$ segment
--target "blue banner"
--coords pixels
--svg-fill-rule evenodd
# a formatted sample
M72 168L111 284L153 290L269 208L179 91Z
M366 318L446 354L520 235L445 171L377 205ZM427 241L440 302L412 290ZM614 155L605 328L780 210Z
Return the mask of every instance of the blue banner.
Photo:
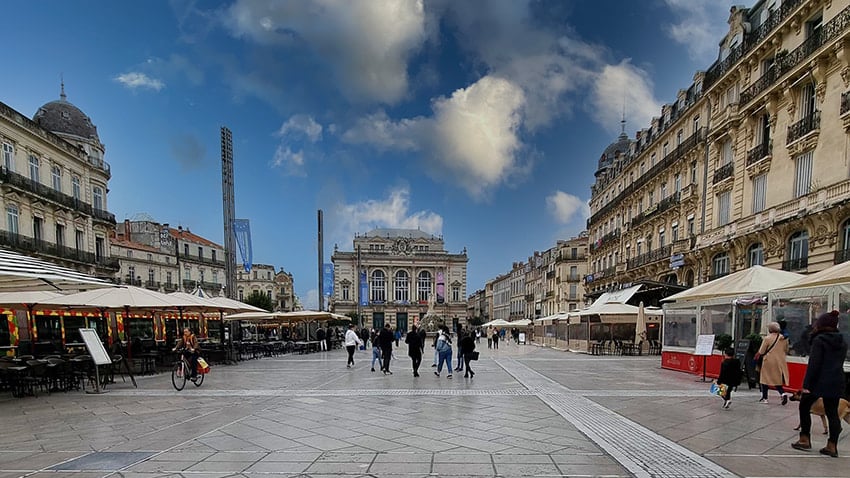
M233 228L236 241L242 260L244 269L246 272L250 272L252 268L252 247L249 220L245 219L235 219Z
M360 292L359 295L359 301L361 306L367 306L369 303L369 296L368 298L369 290L366 272L360 272L359 287Z
M324 263L323 266L323 294L328 297L333 295L334 283L334 267L332 263Z

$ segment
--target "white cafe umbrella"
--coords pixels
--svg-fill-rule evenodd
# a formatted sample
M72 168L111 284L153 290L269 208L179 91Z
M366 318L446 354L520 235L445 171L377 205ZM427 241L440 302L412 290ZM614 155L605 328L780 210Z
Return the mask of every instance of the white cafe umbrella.
M643 301L639 303L638 309L635 332L635 337L634 342L636 345L646 341L647 335L646 313Z
M81 272L56 265L52 263L5 249L0 249L0 291L6 292L35 291L39 290L54 291L73 291L114 286L110 282L90 276Z

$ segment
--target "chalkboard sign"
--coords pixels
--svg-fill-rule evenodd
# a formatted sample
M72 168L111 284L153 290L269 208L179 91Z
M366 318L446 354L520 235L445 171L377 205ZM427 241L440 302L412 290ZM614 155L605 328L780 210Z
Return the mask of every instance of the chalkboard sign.
M715 335L711 334L709 335L698 335L696 346L694 354L700 356L709 356L713 354Z
M79 331L93 360L96 365L104 365L111 364L112 362L97 334L96 329L86 328L81 328Z
M750 344L750 340L746 339L738 339L735 343L735 357L739 359L743 363L744 363L748 349Z

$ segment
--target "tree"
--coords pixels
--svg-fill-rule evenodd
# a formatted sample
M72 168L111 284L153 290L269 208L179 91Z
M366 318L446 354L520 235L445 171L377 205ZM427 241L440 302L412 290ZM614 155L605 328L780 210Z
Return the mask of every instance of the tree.
M270 297L265 293L260 291L254 290L246 299L245 297L244 303L258 307L270 312L272 311L274 306L272 301Z

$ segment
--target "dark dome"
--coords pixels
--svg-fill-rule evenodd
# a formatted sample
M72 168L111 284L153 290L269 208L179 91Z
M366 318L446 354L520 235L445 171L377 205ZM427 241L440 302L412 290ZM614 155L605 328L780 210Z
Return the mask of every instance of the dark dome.
M597 174L609 167L613 166L616 156L626 154L629 150L631 141L624 132L619 135L616 141L608 146L603 153L599 160Z
M43 128L54 133L73 135L81 138L94 140L99 142L96 126L92 123L90 118L74 105L66 100L64 87L60 96L60 100L50 102L40 107L33 118L33 121Z

